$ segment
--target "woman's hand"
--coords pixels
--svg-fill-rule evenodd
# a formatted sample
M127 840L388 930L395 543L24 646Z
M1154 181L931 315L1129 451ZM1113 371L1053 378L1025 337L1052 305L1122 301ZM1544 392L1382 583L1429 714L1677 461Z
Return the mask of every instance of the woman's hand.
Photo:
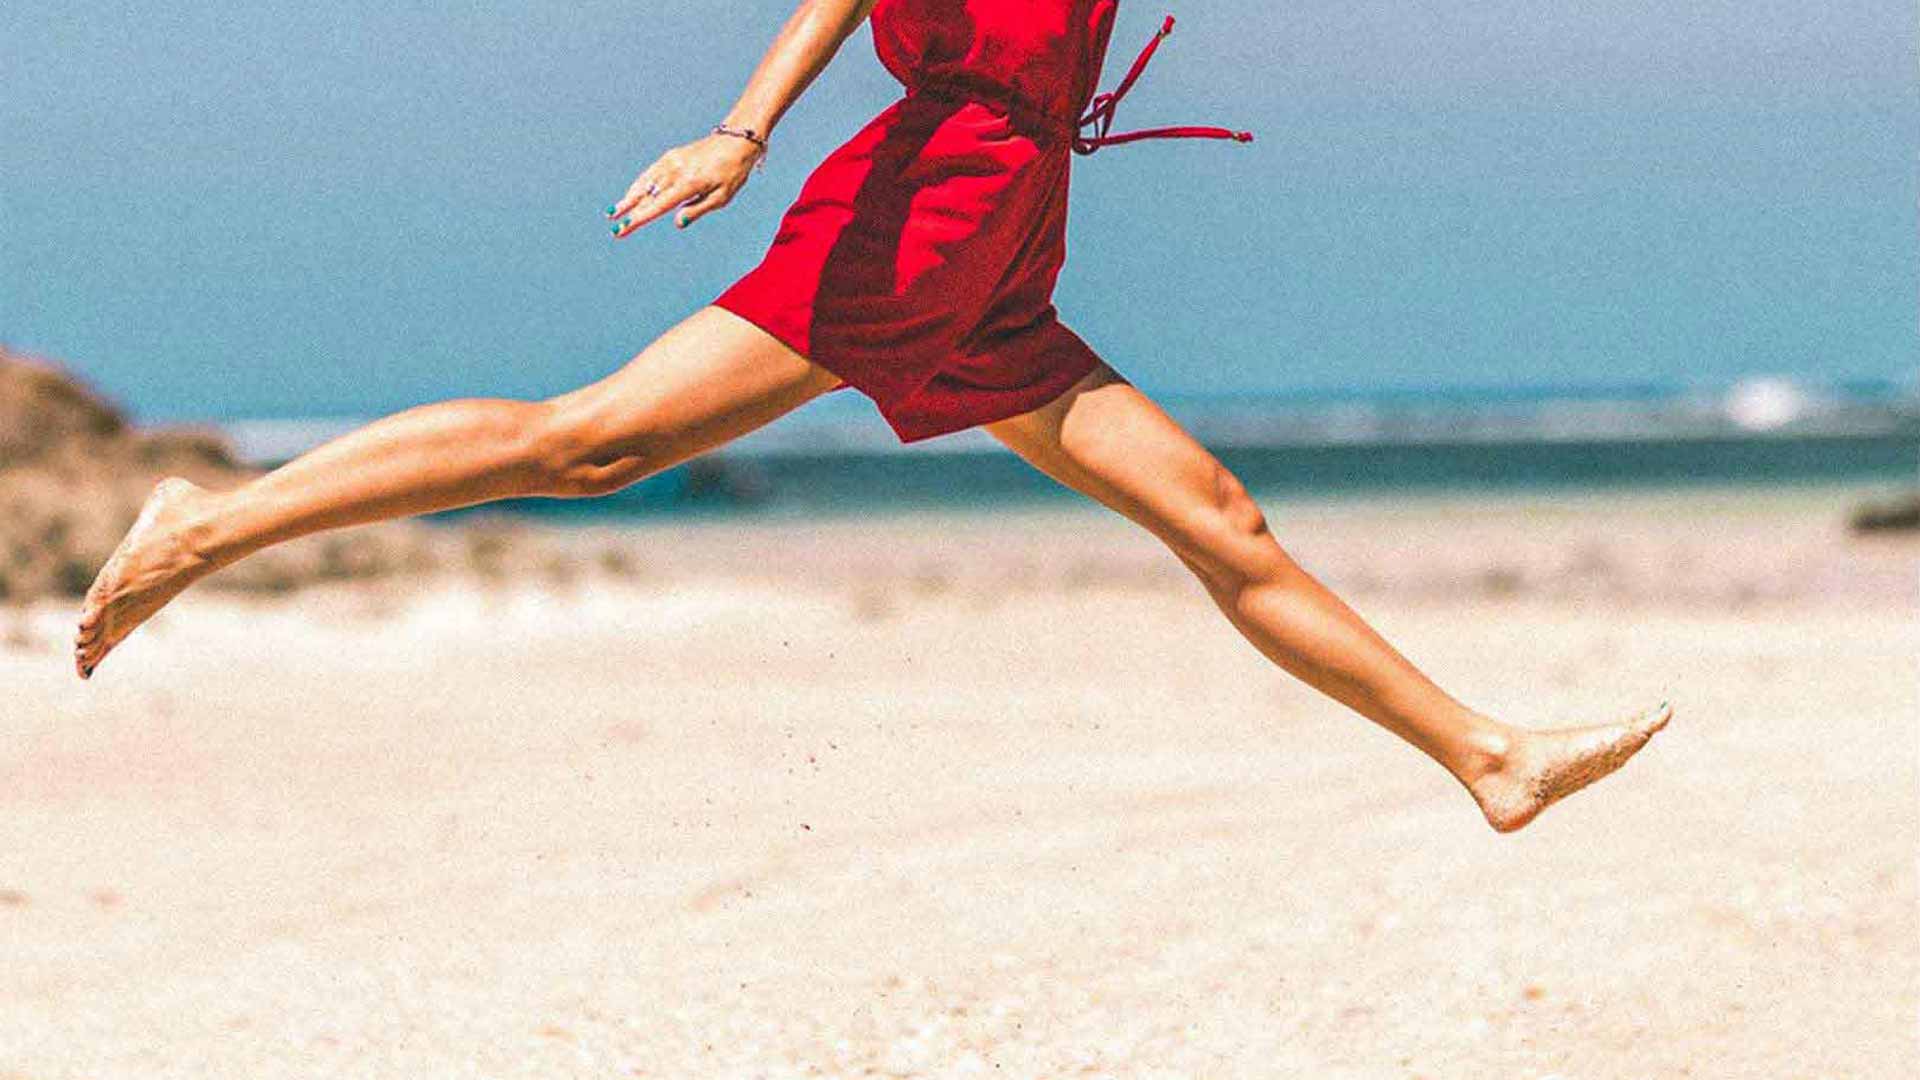
M765 147L747 139L716 133L668 152L641 173L623 197L607 210L615 237L621 238L679 206L676 225L682 227L729 203L744 183ZM876 0L797 0L796 8L762 58L740 99L726 115L726 124L764 134L773 130L789 106L831 59L843 42L869 15Z
M607 210L615 238L622 238L678 206L675 225L682 228L708 213L728 204L746 181L764 149L749 140L729 135L714 134L668 151L639 174L622 198Z

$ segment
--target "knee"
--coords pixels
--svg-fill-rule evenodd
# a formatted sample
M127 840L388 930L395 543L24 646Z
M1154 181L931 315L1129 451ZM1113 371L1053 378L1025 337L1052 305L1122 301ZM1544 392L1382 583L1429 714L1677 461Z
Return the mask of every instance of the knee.
M627 418L617 425L591 403L561 397L530 404L529 420L523 433L522 459L542 493L556 497L592 497L610 494L662 468L667 462L664 438Z
M1223 466L1216 463L1213 467L1211 512L1218 530L1238 541L1257 541L1270 536L1264 513L1238 478Z
M1206 492L1195 507L1181 536L1180 553L1212 587L1231 590L1268 578L1282 569L1286 559L1271 535L1265 515L1242 484L1229 470L1215 463Z

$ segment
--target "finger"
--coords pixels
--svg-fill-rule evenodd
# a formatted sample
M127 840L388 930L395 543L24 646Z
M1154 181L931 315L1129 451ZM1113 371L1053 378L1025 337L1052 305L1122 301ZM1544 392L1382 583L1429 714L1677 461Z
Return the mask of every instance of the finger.
M623 238L673 209L676 204L675 197L683 199L692 194L691 186L678 182L661 187L653 194L644 194L626 215L612 220L611 229L615 239Z
M637 226L670 209L672 204L663 202L676 181L654 176L644 177L645 183L638 181L632 194L614 207L616 214L610 221L611 230L615 236L623 236Z
M642 174L615 203L608 207L606 212L610 219L624 216L659 188L658 179L648 174Z
M611 218L620 217L632 211L634 207L666 186L667 178L659 163L655 163L639 175L620 199L607 209L607 215Z
M678 180L669 185L662 186L658 193L644 200L634 208L630 214L615 221L612 227L615 238L623 238L639 228L660 217L701 192L692 181Z
M683 206L676 218L676 227L684 228L705 215L723 207L731 201L733 192L723 185L711 189Z
M638 198L638 193L644 190L648 182L648 178L643 173L612 203L606 208L605 213L608 218L615 218L625 213Z

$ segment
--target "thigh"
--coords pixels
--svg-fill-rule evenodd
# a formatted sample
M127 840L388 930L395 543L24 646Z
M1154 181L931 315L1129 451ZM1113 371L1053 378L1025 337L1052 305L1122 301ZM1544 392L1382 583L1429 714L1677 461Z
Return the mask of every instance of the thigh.
M1125 515L1157 535L1195 568L1239 569L1278 555L1260 512L1235 477L1208 450L1137 388L1102 363L1057 399L1029 413L986 426L989 432L1046 474Z
M609 452L630 452L677 459L711 448L756 428L841 385L840 380L749 321L722 308L707 305L672 327L617 371L592 384L551 399L567 430L581 431L587 440Z

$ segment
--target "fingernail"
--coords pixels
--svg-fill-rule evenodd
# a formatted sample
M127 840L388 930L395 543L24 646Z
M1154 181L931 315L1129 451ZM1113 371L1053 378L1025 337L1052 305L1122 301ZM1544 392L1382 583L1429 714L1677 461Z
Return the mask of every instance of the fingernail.
M617 208L617 204L613 204L608 206L605 211L605 215L611 217L616 213Z
M622 230L622 224L617 222L611 226L610 233L617 236Z

